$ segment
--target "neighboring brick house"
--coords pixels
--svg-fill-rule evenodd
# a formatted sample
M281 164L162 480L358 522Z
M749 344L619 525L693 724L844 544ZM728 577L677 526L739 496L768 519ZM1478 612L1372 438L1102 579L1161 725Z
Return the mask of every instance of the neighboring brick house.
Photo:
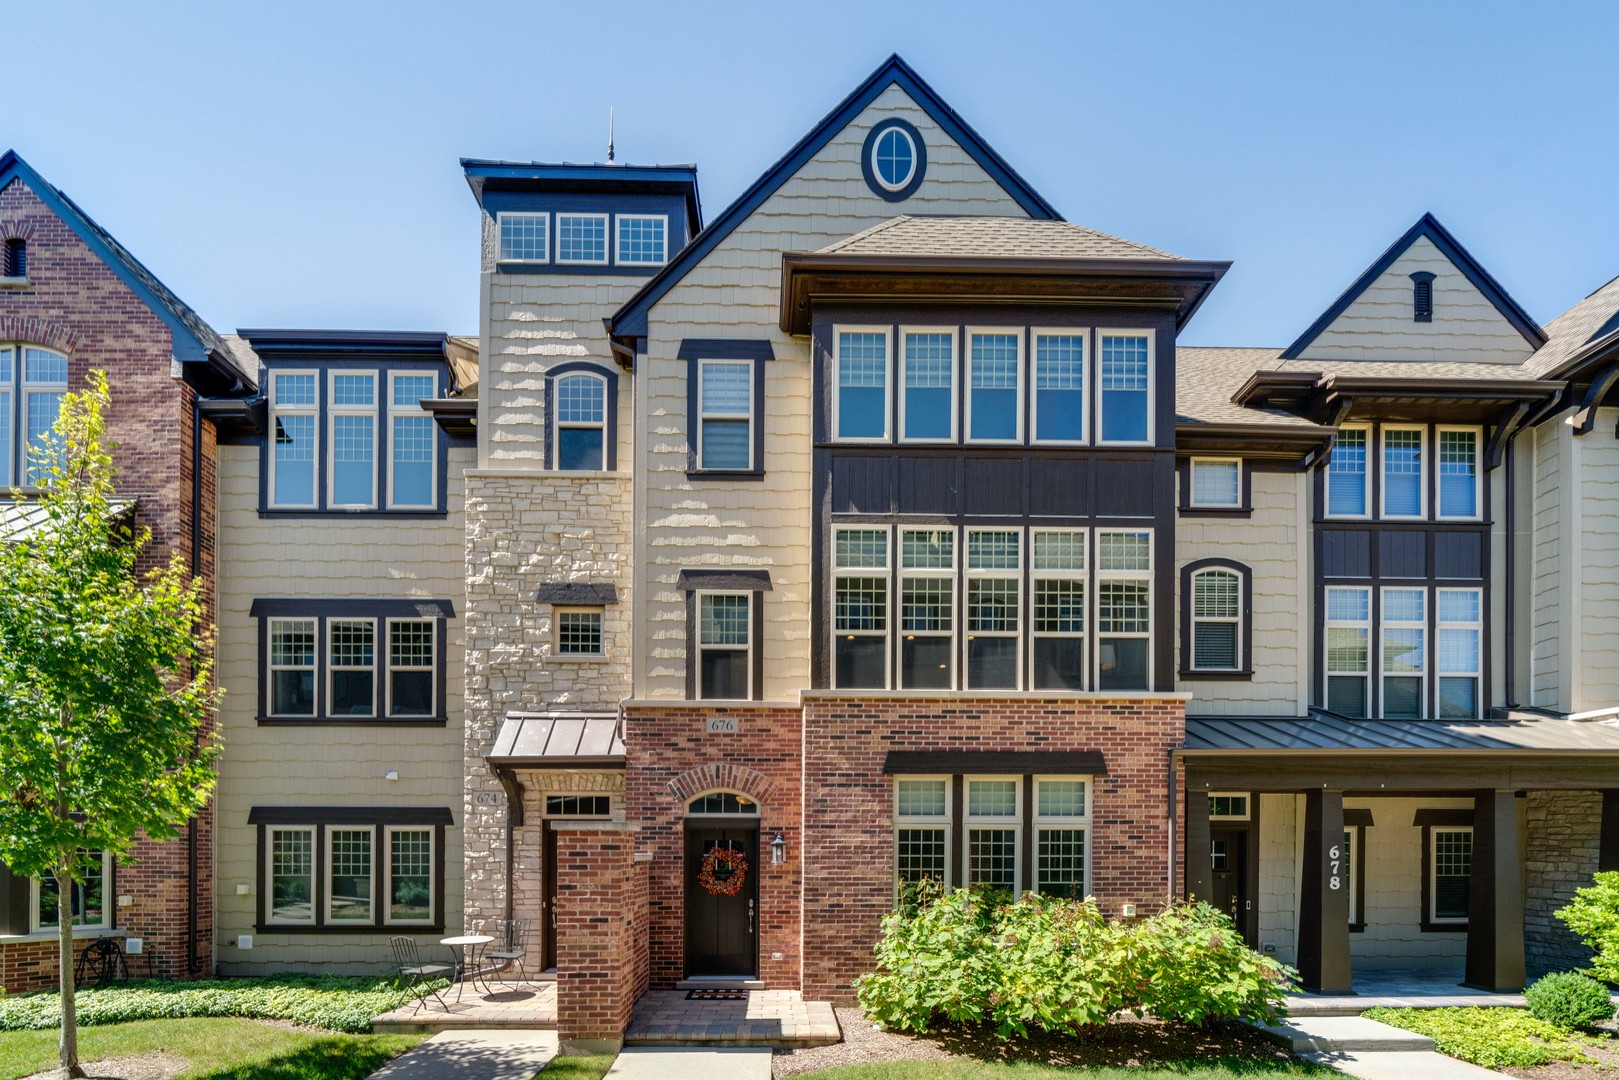
M201 400L246 394L252 383L221 338L69 198L10 150L0 157L0 233L5 262L0 269L0 489L22 488L23 501L0 503L0 521L24 520L30 482L25 447L54 424L63 392L82 388L91 369L105 370L111 388L108 434L116 443L117 495L132 502L135 522L152 530L152 544L142 562L152 567L178 552L201 579L211 608L216 580L215 535L216 430L198 411ZM75 936L85 939L114 934L143 940L135 971L183 978L212 971L212 887L214 828L210 811L177 839L163 844L138 843L131 864L114 867L108 859L75 900L83 926ZM54 984L57 972L54 892L0 867L0 987L13 991Z

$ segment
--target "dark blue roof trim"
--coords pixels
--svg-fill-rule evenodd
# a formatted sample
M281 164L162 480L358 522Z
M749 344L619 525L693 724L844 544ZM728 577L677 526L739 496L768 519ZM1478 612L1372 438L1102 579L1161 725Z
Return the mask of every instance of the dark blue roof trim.
M1426 214L1382 254L1282 355L1282 359L1294 360L1383 273L1420 238L1426 237L1485 295L1508 322L1522 335L1532 348L1537 349L1548 341L1545 332L1505 290L1438 221L1431 212Z
M682 360L708 359L713 360L762 360L769 361L775 359L772 343L767 340L739 339L710 339L688 338L681 341L675 358Z
M289 329L239 329L239 336L246 339L261 357L292 353L427 353L442 361L447 336L444 332Z
M184 363L213 365L247 385L253 380L239 368L220 335L169 289L109 233L86 214L65 193L46 181L12 149L0 155L0 190L18 178L104 262L171 331L173 356Z
M1035 219L1063 220L1061 215L973 130L897 53L891 56L692 240L662 271L651 279L607 321L609 332L618 337L645 336L649 309L682 279L687 272L725 239L731 232L890 85L897 84Z

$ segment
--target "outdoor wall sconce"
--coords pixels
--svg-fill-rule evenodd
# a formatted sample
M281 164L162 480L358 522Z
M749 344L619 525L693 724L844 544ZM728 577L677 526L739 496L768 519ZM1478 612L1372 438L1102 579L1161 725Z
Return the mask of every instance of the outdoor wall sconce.
M781 865L785 863L787 843L782 833L778 831L770 843L772 865Z

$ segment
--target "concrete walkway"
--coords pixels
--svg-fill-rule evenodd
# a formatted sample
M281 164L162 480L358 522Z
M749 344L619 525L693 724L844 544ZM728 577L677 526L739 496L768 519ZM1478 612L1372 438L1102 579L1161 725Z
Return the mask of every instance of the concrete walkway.
M1508 1075L1444 1056L1434 1051L1386 1051L1357 1053L1309 1053L1302 1056L1363 1080L1472 1080Z
M1259 1029L1268 1037L1308 1059L1366 1080L1468 1080L1505 1075L1438 1054L1431 1038L1358 1016L1316 1016L1291 1017L1284 1023Z
M397 1058L372 1075L371 1080L529 1080L557 1054L558 1044L556 1031L537 1030L497 1029L444 1031Z
M627 1046L606 1075L607 1080L770 1080L772 1053L768 1047L691 1048L674 1047Z

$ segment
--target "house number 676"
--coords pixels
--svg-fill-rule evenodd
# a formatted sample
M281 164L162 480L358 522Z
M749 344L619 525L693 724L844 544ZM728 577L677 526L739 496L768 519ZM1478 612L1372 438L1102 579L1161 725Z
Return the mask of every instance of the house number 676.
M1331 872L1328 882L1329 889L1335 891L1341 889L1341 848L1335 845L1329 848L1328 852Z

